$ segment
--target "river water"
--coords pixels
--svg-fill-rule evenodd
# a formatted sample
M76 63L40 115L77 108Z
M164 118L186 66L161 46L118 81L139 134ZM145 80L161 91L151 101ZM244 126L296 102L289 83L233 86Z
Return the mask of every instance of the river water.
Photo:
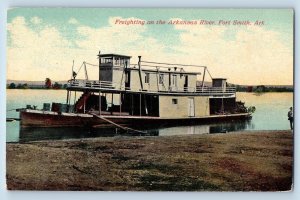
M287 119L287 114L289 107L293 106L293 93L265 93L261 94L238 92L237 95L237 99L246 102L245 106L255 106L256 110L251 120L246 122L221 123L187 126L181 126L147 130L148 135L169 135L192 134L200 134L238 131L243 130L285 130L289 129L289 122ZM63 128L58 129L50 128L38 128L21 129L18 121L6 122L6 142L18 142L35 140L54 139L80 138L87 137L113 136L117 136L120 134L114 129L93 129ZM39 108L42 108L43 103L49 103L54 102L65 103L66 97L66 90L41 90L7 89L7 118L19 118L19 113L12 109L22 108L28 105L35 105Z

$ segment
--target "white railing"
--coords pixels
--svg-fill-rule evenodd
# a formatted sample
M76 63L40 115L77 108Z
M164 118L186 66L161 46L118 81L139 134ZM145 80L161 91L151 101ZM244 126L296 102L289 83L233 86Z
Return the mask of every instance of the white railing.
M99 89L103 88L110 89L114 89L116 88L116 84L112 83L114 82L104 81L95 81L79 80L70 80L69 83L69 87L77 87L94 88L99 88Z
M196 93L210 93L208 94L213 93L234 93L236 92L236 88L234 87L224 87L226 88L220 87L205 87L197 86L196 89Z
M184 87L180 88L180 87L171 86L165 90L159 90L161 91L153 90L145 90L149 92L170 93L189 93L212 94L233 94L237 91L235 87L225 87L227 88L219 87L203 87L199 86L193 87ZM120 83L115 83L107 81L97 81L77 80L70 80L68 84L68 87L74 87L95 89L99 89L120 90L132 90L129 88L124 86L120 87Z

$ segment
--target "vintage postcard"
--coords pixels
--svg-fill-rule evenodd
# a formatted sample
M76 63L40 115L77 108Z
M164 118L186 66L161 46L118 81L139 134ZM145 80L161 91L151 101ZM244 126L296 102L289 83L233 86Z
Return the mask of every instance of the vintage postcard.
M293 122L294 14L293 9L193 9L125 8L11 8L7 14L7 49L6 164L7 190L87 190L110 191L291 191L293 187Z

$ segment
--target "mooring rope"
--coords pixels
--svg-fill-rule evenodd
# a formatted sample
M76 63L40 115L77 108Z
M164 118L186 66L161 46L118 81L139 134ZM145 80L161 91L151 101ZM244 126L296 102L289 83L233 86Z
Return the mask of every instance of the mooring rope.
M104 117L94 114L92 114L93 116L103 120L109 123L114 125L115 126L120 128L124 130L125 130L129 131L127 130L133 131L139 133L146 134L146 132L141 131L127 127L122 126ZM92 127L96 127L100 125L95 125Z
M86 62L86 64L93 66L99 67L97 66L99 65L89 63Z
M14 111L19 109L18 107L17 109L13 109L7 110L5 111Z

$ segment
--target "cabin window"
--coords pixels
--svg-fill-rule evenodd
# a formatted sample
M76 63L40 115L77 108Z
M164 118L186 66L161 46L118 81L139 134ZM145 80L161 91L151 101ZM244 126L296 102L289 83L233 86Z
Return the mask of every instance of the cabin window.
M120 58L117 58L116 56L115 61L115 65L120 65Z
M164 74L160 74L159 77L159 84L163 84L164 82Z
M172 99L172 104L178 104L178 99Z
M149 73L145 73L145 83L149 83L150 81L150 74Z

